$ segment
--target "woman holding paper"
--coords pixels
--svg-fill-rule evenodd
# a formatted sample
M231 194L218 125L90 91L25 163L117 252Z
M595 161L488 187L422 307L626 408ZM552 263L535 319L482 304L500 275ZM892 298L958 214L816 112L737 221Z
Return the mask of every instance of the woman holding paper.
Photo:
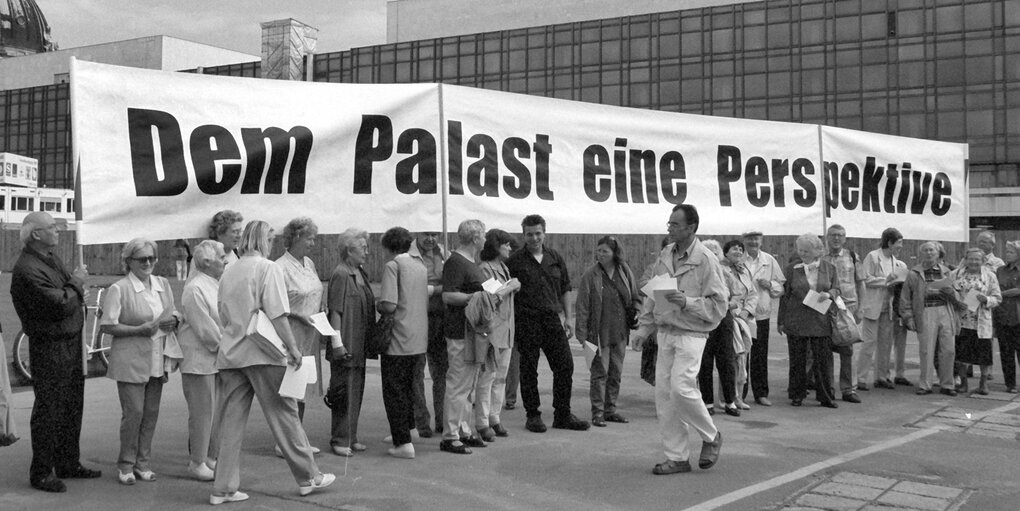
M956 374L961 380L961 385L954 390L958 392L968 392L969 388L966 368L971 364L982 366L978 389L974 393L981 395L988 395L986 376L993 362L992 352L993 323L991 310L1001 304L1002 296L998 280L994 272L984 264L985 254L980 248L969 248L966 253L964 265L953 272L954 288L963 301L964 306L960 312L961 329L956 338Z
M514 295L520 288L520 282L515 278L511 278L505 262L512 253L513 237L505 231L498 229L492 229L487 232L484 246L479 257L481 261L479 265L485 277L500 286L496 293L495 308L484 348L486 354L482 357L485 361L479 375L475 391L476 399L473 406L475 417L475 428L484 441L493 442L496 436L507 437L509 432L502 426L500 416L506 393L506 378L510 363L515 332L514 321Z
M903 246L903 235L896 229L891 227L884 230L881 235L880 248L872 251L861 262L865 288L861 301L860 311L863 317L861 332L862 340L857 368L858 388L867 391L867 382L872 380L875 388L895 389L894 383L890 378L890 360L894 337L893 311L891 305L892 295L890 291L895 283L903 281L906 275L895 271L899 254ZM874 369L873 381L870 375L873 365Z
M605 236L598 240L595 253L596 263L588 268L581 279L575 304L575 334L582 347L586 341L598 347L590 365L590 395L593 426L605 427L607 422L628 423L628 419L617 412L616 403L620 388L624 358L630 332L627 319L628 311L634 311L640 303L634 274L623 259L622 247L613 236Z
M322 310L323 287L313 262L307 255L314 246L317 233L317 226L310 218L300 217L292 220L285 226L282 236L286 252L275 261L283 272L290 309L288 319L290 326L303 357L313 356L318 369L318 358L321 348L321 337L309 318ZM316 397L318 384L309 384L306 390L305 399L309 398L309 393ZM298 416L303 421L306 400L298 400ZM275 451L278 457L283 457L280 447L276 446ZM316 447L312 446L313 454L321 451Z
M321 473L313 458L313 452L298 416L296 399L281 397L279 390L288 366L298 370L302 363L302 354L291 330L288 315L290 311L284 275L279 265L265 258L271 249L272 230L266 222L256 220L247 223L239 243L240 259L227 267L221 278L219 289L219 309L224 330L217 359L218 374L217 389L221 414L220 448L211 505L246 500L248 495L238 490L240 482L240 455L244 429L253 397L257 397L277 444L280 448L297 483L299 495L307 495L334 482L335 475ZM249 325L261 315L271 321L272 332L264 330L249 332ZM264 342L266 336L279 337L286 352Z
M389 455L398 458L413 459L415 454L410 431L415 429L412 397L416 363L425 356L427 345L428 274L425 264L407 253L414 239L406 228L394 227L385 232L380 241L386 258L382 276L380 299L378 308L381 313L393 314L394 320L391 342L387 350L380 358L383 398L387 418L389 423L393 447L388 450Z
M333 271L329 281L327 297L327 307L330 324L341 334L331 339L331 347L327 352L327 358L330 362L330 386L324 399L331 412L331 436L330 445L335 455L350 457L354 452L366 450L366 446L358 441L358 425L364 392L366 359L364 347L366 339L375 322L375 297L366 274L362 266L366 262L368 250L368 234L364 230L352 228L339 235L338 250L341 261Z
M112 336L107 376L116 381L122 412L120 427L120 450L117 461L119 483L132 486L136 480L155 481L156 477L150 466L151 446L158 416L163 385L183 357L175 332L180 322L174 307L173 293L166 278L151 275L157 259L157 246L153 241L142 238L134 238L123 247L121 257L129 271L127 276L110 286L104 298L100 332Z
M806 356L809 349L812 353L825 355L815 357L812 367L816 384L816 397L823 407L838 408L831 394L832 373L830 308L835 306L831 301L840 294L836 268L827 261L819 259L824 251L824 247L819 237L813 234L803 234L796 239L796 248L800 261L791 261L783 271L788 276L778 310L777 331L788 338L790 359L789 370L789 395L792 406L800 406L807 395L806 384Z
M956 310L958 301L952 285L952 270L943 263L944 253L941 243L936 241L927 241L918 246L918 258L920 262L909 271L901 293L900 302L900 313L908 329L917 332L920 367L917 395L931 395L935 368L934 363L936 354L935 345L939 346L938 356L940 372L941 393L955 397L953 370L955 355L955 336L959 331L959 320Z

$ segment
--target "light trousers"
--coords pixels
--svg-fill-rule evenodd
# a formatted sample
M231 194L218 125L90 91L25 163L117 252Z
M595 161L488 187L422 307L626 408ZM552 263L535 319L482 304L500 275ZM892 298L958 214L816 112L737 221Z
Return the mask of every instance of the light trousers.
M687 461L690 457L688 426L693 427L705 443L715 441L718 431L703 402L699 388L697 378L701 363L701 359L707 339L703 337L665 333L660 330L657 336L658 349L656 367L655 401L665 455L670 461Z
M465 359L464 354L466 339L447 339L448 366L446 376L446 393L444 401L444 418L446 422L442 439L454 440L474 434L470 423L473 419L473 411L474 391L476 387L481 365L473 362L469 364Z
M907 328L897 320L894 320L893 331L893 343L894 363L893 370L896 378L904 378L905 372L905 354L906 346Z
M870 382L888 378L890 355L893 338L893 322L888 311L881 313L878 319L863 319L861 326L862 341L856 366L858 382L870 383Z
M508 348L499 349L489 346L489 350L493 350L496 362L494 367L489 361L483 365L479 372L478 380L475 389L476 398L473 406L476 430L494 426L501 423L500 414L505 400L507 375L512 355L512 349Z
M216 385L216 374L192 374L182 373L182 386L189 413L188 422L190 462L196 465L215 458L218 448L219 415L214 413Z
M117 463L120 473L130 473L134 470L143 471L151 470L149 463L151 456L151 447L159 412L163 383L161 378L151 377L146 383L137 383L117 382L118 391L122 412L120 428L120 450Z
M214 493L223 495L238 491L240 484L240 462L243 437L253 398L257 397L276 444L280 448L296 482L300 485L314 479L319 471L305 432L298 417L297 400L280 396L278 391L286 369L284 366L256 365L237 369L222 369L217 375L218 408L221 414L221 422L217 468L215 472Z
M936 341L939 346L939 379L942 389L954 389L955 335L952 320L952 314L946 305L933 307L926 307L920 320L924 322L923 331L918 333L918 340L920 364L920 376L918 384L918 388L931 391L935 370L934 365L935 349Z

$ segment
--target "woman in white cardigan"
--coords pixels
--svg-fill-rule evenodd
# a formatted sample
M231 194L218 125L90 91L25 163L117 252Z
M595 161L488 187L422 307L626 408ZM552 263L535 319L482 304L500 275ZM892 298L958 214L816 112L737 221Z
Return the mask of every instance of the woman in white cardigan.
M968 392L969 388L966 368L971 364L978 364L981 368L979 386L974 393L987 396L987 376L993 362L992 352L993 323L991 310L1002 302L1001 290L995 273L984 265L985 255L980 248L969 248L966 253L964 265L953 272L954 289L965 307L959 312L961 328L956 338L956 357L955 370L962 383L955 390L959 392Z

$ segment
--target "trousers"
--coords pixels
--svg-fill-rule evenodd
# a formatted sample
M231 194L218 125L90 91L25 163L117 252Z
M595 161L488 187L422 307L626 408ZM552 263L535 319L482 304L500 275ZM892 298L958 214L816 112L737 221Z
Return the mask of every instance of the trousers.
M715 441L718 431L703 402L697 381L702 355L707 339L702 337L664 333L660 330L657 336L658 350L656 364L655 402L665 456L672 461L687 461L690 457L688 426L693 427L705 442Z

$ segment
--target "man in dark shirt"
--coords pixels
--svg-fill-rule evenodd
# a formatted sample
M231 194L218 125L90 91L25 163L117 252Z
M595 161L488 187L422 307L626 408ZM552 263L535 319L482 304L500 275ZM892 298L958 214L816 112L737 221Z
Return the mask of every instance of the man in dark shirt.
M458 228L458 247L449 257L443 266L442 297L446 310L443 319L447 350L447 365L444 410L446 425L440 447L442 451L460 454L471 454L471 447L485 447L485 443L473 432L474 416L470 397L476 383L481 361L473 353L473 347L467 335L467 325L465 309L473 293L482 290L482 283L487 279L475 261L484 245L485 237L485 226L480 220L465 220Z
M570 412L573 365L568 339L571 335L567 294L570 289L569 275L564 261L556 251L544 246L546 223L540 215L528 215L521 221L526 245L506 260L511 276L519 280L522 285L515 299L516 342L520 355L520 383L522 399L527 415L526 428L535 433L546 432L546 427L541 418L537 370L540 350L544 352L553 374L553 387L554 429L587 430L590 426L588 422L580 420Z
M58 245L59 235L54 219L45 212L34 212L27 215L22 225L20 236L24 248L12 272L11 292L13 303L24 330L29 337L35 400L30 422L33 456L30 469L30 483L34 488L49 492L64 492L67 488L60 478L98 478L101 472L83 467L80 462L79 438L81 430L84 389L84 376L82 372L82 333L84 318L83 304L85 299L84 280L87 274L83 266L68 274L61 261L51 252Z

